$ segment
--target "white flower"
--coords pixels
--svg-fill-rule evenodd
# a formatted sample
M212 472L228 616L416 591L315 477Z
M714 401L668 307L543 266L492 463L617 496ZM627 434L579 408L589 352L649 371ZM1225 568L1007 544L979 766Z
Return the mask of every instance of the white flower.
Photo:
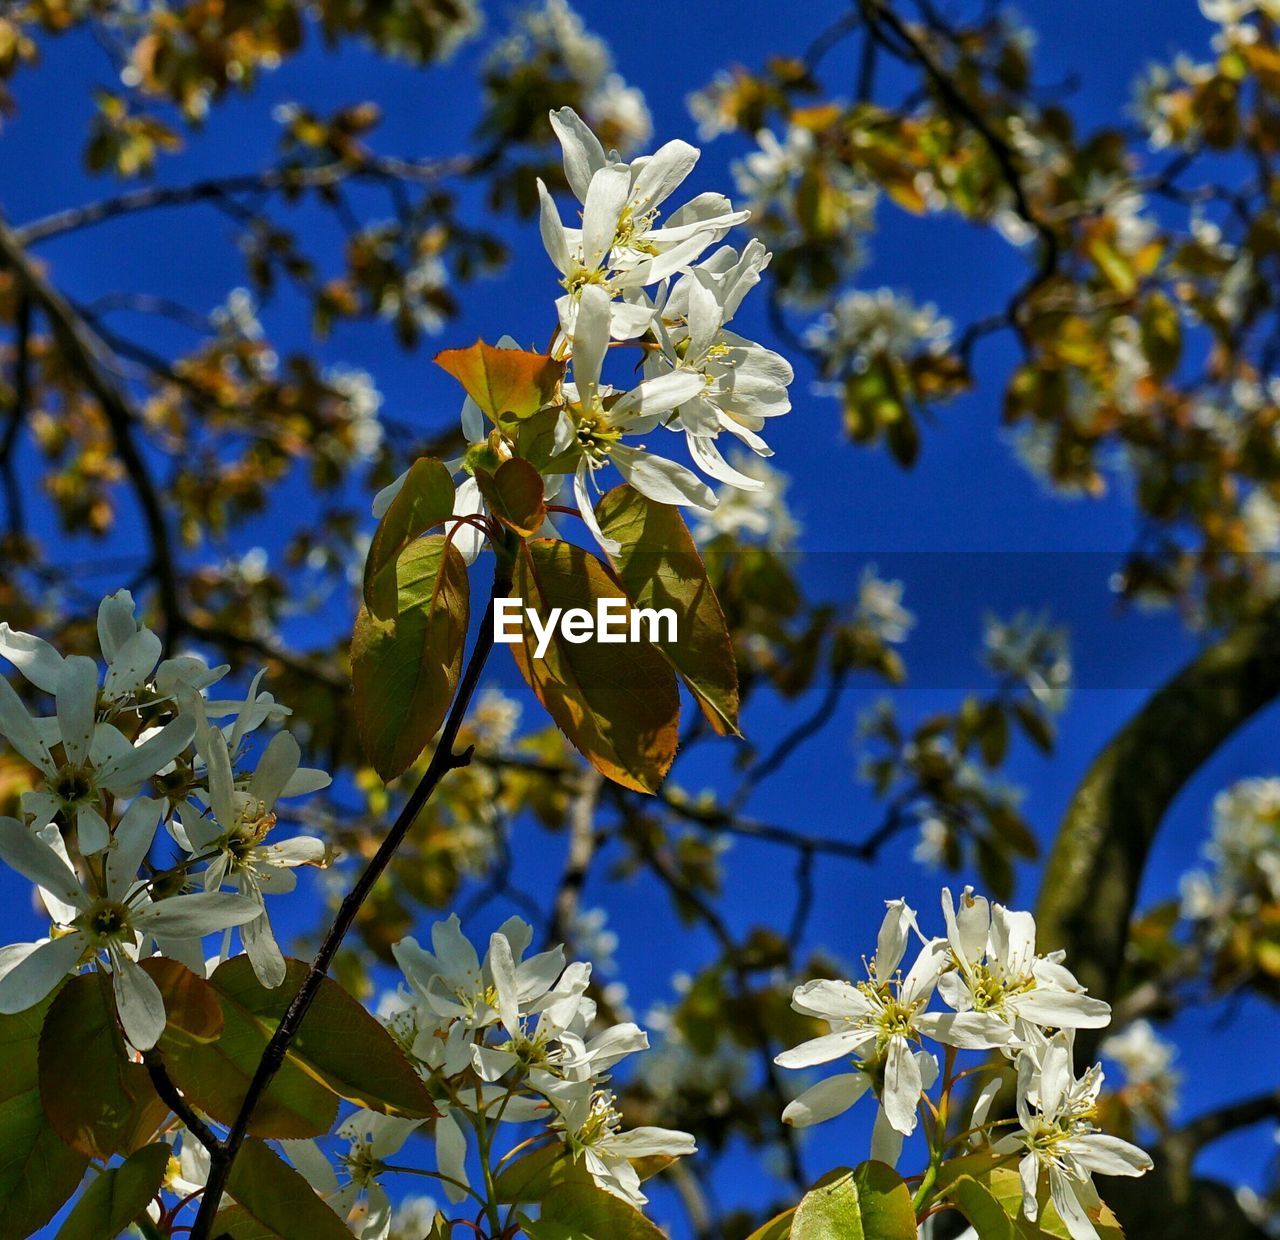
M637 1206L648 1201L641 1189L640 1177L630 1160L657 1156L678 1157L696 1154L696 1142L689 1133L658 1127L646 1126L623 1132L613 1093L585 1084L553 1099L559 1113L555 1128L560 1131L574 1159L580 1160L599 1187Z
M1074 976L1062 964L1063 952L1040 957L1035 950L1035 921L1029 912L1011 912L999 904L991 905L966 886L957 911L949 888L942 891L942 905L954 967L940 978L937 992L957 1013L991 1013L1007 1023L1021 1039L1024 1023L1066 1029L1103 1027L1110 1022L1110 1005L1087 995Z
M1100 1051L1103 1056L1118 1063L1124 1071L1126 1083L1135 1096L1133 1100L1134 1109L1142 1116L1153 1119L1167 1118L1176 1108L1181 1076L1173 1066L1177 1053L1175 1047L1157 1034L1148 1020L1136 1020L1122 1033L1110 1036L1101 1043Z
M300 750L297 741L285 731L275 734L243 789L236 783L228 742L220 730L206 727L197 741L207 772L209 814L185 813L172 829L179 843L193 856L210 860L200 877L207 892L229 885L255 902L259 914L239 927L242 941L258 979L267 987L276 987L286 978L285 960L273 935L265 908L265 895L291 892L296 885L295 867L322 864L327 854L324 842L312 836L299 836L268 844L267 839L276 824L275 805L278 799L327 785L327 775L318 785L311 772L299 771ZM295 785L297 775L303 774L302 786Z
M1096 1066L1077 1081L1072 1070L1072 1034L1065 1030L1028 1047L1019 1055L1017 1110L1021 1130L996 1142L992 1149L998 1154L1022 1153L1018 1166L1023 1190L1022 1213L1031 1221L1038 1219L1038 1190L1042 1173L1048 1174L1051 1199L1073 1240L1098 1240L1098 1232L1088 1214L1101 1204L1092 1181L1092 1174L1140 1176L1154 1165L1146 1152L1119 1138L1099 1132L1092 1122L1103 1075Z
M41 1001L67 974L76 972L84 964L105 954L123 1030L133 1046L142 1051L154 1046L166 1023L160 990L135 960L141 943L154 936L182 939L197 938L243 924L258 914L257 904L236 894L209 892L177 896L153 903L146 884L138 882L138 870L149 849L159 822L160 802L137 797L118 823L103 865L104 881L102 892L86 890L52 842L58 832L38 835L13 818L0 818L0 859L39 887L56 928L52 938L26 946L22 960L0 977L0 1012L17 1013Z
M573 357L573 381L563 388L582 455L574 476L574 491L580 513L596 540L608 551L617 551L618 543L605 537L596 521L588 483L597 471L611 462L634 488L658 503L713 509L716 501L714 493L693 473L679 464L650 454L643 448L622 443L623 437L653 431L665 416L703 389L703 378L690 372L672 372L643 380L633 389L614 400L612 390L601 383L602 366L609 342L610 302L607 292L596 285L588 285L581 290Z
M45 776L45 790L24 794L23 811L42 825L60 815L76 828L80 850L88 856L103 850L111 839L104 813L103 795L130 796L188 745L195 730L195 721L182 714L134 745L113 724L96 720L99 712L110 714L122 685L137 676L140 663L121 659L111 666L100 696L97 663L83 655L65 658L53 665L42 650L29 644L19 657L31 656L20 666L29 678L34 672L56 697L56 718L33 720L6 679L0 676L0 734ZM4 635L11 652L26 635L7 631ZM51 751L61 745L61 761L55 760Z
M939 316L934 305L917 306L908 299L882 287L875 293L853 290L842 295L827 314L806 332L806 343L824 356L824 371L833 375L848 372L865 372L877 357L908 359L916 355L938 355L945 353L950 344L952 328L950 320Z
M341 1179L316 1143L305 1140L286 1140L281 1143L299 1171L338 1215L345 1220L359 1207L363 1207L357 1234L361 1240L386 1240L392 1229L393 1207L380 1181L387 1160L399 1151L407 1139L424 1121L361 1110L353 1114L339 1127L337 1135L350 1143L348 1149L338 1160L345 1175Z
M807 1068L855 1055L854 1072L822 1080L791 1103L783 1113L784 1122L804 1127L830 1119L852 1106L879 1077L884 1082L877 1088L887 1123L897 1134L910 1135L914 1130L926 1070L915 1048L924 1036L965 1049L1007 1046L1011 1032L1001 1021L985 1013L942 1014L924 1011L947 961L947 944L942 939L924 942L917 961L903 978L898 971L912 932L919 935L914 912L901 900L889 901L873 958L867 964L868 980L855 984L847 981L815 980L796 988L791 1005L799 1012L828 1021L830 1032L780 1054L774 1062L788 1069Z
M740 255L729 246L722 247L707 261L680 277L656 306L661 352L646 359L646 374L657 376L669 370L692 372L702 378L701 389L679 406L670 428L684 430L692 458L707 475L744 490L761 490L760 482L728 465L713 443L723 430L734 436L761 457L773 455L759 434L770 418L784 415L791 407L787 389L795 374L790 364L777 353L725 329L746 295L758 282L771 257L760 242L753 239Z
M876 567L873 563L864 568L860 579L856 618L868 627L882 641L889 643L900 643L905 641L916 622L915 615L902 605L903 583L895 580L889 581L880 578Z

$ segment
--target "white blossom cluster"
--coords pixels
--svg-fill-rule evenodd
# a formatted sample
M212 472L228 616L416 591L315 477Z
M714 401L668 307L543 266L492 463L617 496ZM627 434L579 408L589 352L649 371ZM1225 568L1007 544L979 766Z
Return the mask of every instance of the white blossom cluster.
M1052 625L1046 617L1020 613L1008 622L990 614L984 621L984 661L994 674L1023 686L1043 709L1056 714L1066 709L1073 680L1073 670L1068 632L1064 627Z
M719 192L702 192L663 218L663 206L696 166L699 150L677 139L629 163L608 152L573 109L553 111L550 122L562 145L565 175L578 204L577 221L567 226L545 185L539 180L541 239L560 276L554 356L569 363L572 378L561 386L553 450L556 460L570 460L573 491L583 521L603 548L617 550L596 525L592 495L601 491L596 475L610 465L637 490L656 502L689 507L703 515L717 508L717 494L691 469L658 452L656 443L667 431L681 435L693 463L710 479L753 494L766 490L767 481L730 465L719 449L724 434L763 458L773 454L761 435L770 419L788 413L792 367L782 356L731 331L728 325L770 261L769 252L755 239L739 251L725 244L704 258L705 251L748 217ZM604 378L606 360L618 349L637 348L642 358L639 383L617 388ZM482 411L468 398L461 413L467 442L477 446L491 437ZM459 485L455 516L482 514L486 508L473 477ZM460 528L453 544L469 559L480 550L479 532ZM404 474L375 497L373 513L380 517L402 486ZM553 473L545 480L548 499L556 495L568 474ZM451 463L454 472L470 472L465 458ZM634 357L618 372L635 376ZM499 346L515 347L509 336Z
M296 866L324 864L326 847L315 837L274 838L277 801L318 791L331 781L323 771L300 767L300 748L290 733L278 730L254 758L251 751L259 729L290 714L253 680L244 699L215 700L208 691L229 671L190 654L161 660L161 639L136 618L133 598L124 589L104 599L97 614L97 635L106 672L89 656L63 656L39 637L0 624L0 654L50 701L51 713L31 715L8 680L0 676L0 735L39 772L36 787L21 795L21 818L0 818L0 859L34 884L51 925L47 938L0 948L0 1013L20 1012L44 999L64 977L92 966L109 973L123 1030L136 1050L154 1047L166 1023L160 991L138 962L156 953L176 959L202 976L206 971L205 937L223 935L214 962L231 954L234 929L260 981L270 987L284 981L285 964L268 919L266 897L293 889ZM161 826L181 858L166 869L150 861Z
M950 346L953 328L950 320L940 316L932 302L918 307L910 299L886 287L875 291L851 290L841 295L826 314L806 331L805 342L822 357L824 374L864 373L878 357L890 357L906 361L919 354L943 355Z
M642 146L652 135L652 119L642 90L627 83L615 69L612 54L606 41L586 28L581 16L564 0L549 0L518 13L512 32L495 46L488 60L489 68L501 74L517 71L531 63L548 58L572 80L587 117L611 138L624 153Z
M384 1015L388 1027L431 1089L441 1115L433 1121L406 1119L361 1110L346 1120L337 1134L349 1143L335 1169L316 1142L282 1142L297 1167L341 1216L359 1215L361 1240L388 1240L394 1215L382 1178L391 1173L387 1164L416 1129L434 1123L435 1176L448 1200L456 1204L481 1195L468 1169L469 1159L491 1160L499 1126L517 1126L521 1140L547 1134L605 1190L638 1206L646 1200L632 1160L653 1156L682 1156L695 1152L694 1139L685 1133L650 1126L624 1131L609 1084L615 1065L648 1046L647 1034L632 1022L596 1030L596 1004L587 993L592 971L590 963L567 963L563 946L529 955L533 932L529 924L513 917L492 935L483 959L463 934L456 915L432 927L430 951L409 937L392 949L408 983Z
M1073 1240L1098 1240L1088 1212L1099 1205L1092 1174L1140 1176L1153 1165L1143 1150L1097 1129L1095 1105L1104 1079L1097 1065L1077 1079L1072 1063L1074 1030L1107 1026L1111 1016L1109 1005L1088 995L1063 963L1063 953L1037 954L1033 916L990 903L966 887L957 905L948 889L942 891L945 936L927 939L919 929L915 912L902 900L890 901L864 981L814 980L797 987L791 1004L797 1011L826 1022L830 1031L779 1055L778 1065L796 1070L848 1059L851 1070L824 1079L803 1092L783 1111L784 1122L805 1127L840 1115L870 1091L880 1102L872 1138L872 1157L896 1166L904 1139L915 1131L922 1099L940 1079L939 1059L924 1045L932 1041L954 1050L996 1051L1012 1063L1017 1079L1017 1130L994 1141L992 1153L1017 1157L1023 1190L1022 1213L1036 1220L1041 1179L1047 1176L1051 1199ZM983 1088L970 1123L980 1133L1000 1084L998 1077ZM904 974L902 964L914 936L919 954ZM930 1011L935 994L945 1006Z
M1233 919L1255 915L1265 903L1280 902L1280 777L1255 777L1241 780L1219 793L1213 802L1211 838L1204 851L1212 869L1196 869L1185 875L1181 883L1183 916L1206 927L1215 937L1226 934Z

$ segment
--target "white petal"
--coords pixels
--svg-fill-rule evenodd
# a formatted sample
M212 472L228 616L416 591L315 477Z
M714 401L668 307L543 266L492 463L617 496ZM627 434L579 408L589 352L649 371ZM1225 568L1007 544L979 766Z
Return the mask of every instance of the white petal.
M372 504L372 515L377 519L381 519L395 498L403 487L408 475L409 470L406 470L392 482L378 491L375 495Z
M248 789L250 796L263 802L269 808L273 806L298 768L300 759L300 748L295 738L288 732L279 732L272 739L263 753L249 782Z
M889 1040L885 1069L884 1087L881 1101L889 1124L899 1133L910 1135L916 1127L918 1107L922 1088L920 1068L905 1038L896 1035Z
M798 1012L833 1021L856 1018L867 1015L871 1010L871 1005L865 996L848 981L818 979L803 984L795 989L792 998L792 1007Z
M870 1079L866 1073L856 1072L836 1075L818 1082L793 1100L782 1112L783 1122L796 1127L806 1127L831 1119L849 1109L869 1089Z
M1097 1231L1080 1201L1073 1183L1058 1167L1050 1166L1050 1192L1054 1205L1073 1240L1099 1240Z
M688 506L708 510L714 509L717 503L715 493L693 473L679 464L647 453L639 449L618 445L613 448L610 458L623 476L634 488L655 502Z
M699 149L676 139L665 144L646 161L636 177L630 198L634 213L639 217L664 201L689 175L699 158Z
M30 683L50 694L55 693L64 662L63 658L49 643L34 635L12 629L6 621L0 624L0 654L18 669Z
M446 1178L442 1182L445 1195L451 1203L457 1204L466 1198L467 1193L457 1185L469 1185L465 1167L467 1143L465 1135L458 1123L447 1111L436 1120L435 1141L437 1170Z
M64 977L75 970L87 946L86 936L78 931L42 943L0 979L0 1013L11 1014L23 1011L44 999Z
M283 799L308 795L328 787L332 782L332 777L325 771L315 768L299 767L288 780L278 796Z
M882 1105L878 1110L873 1128L870 1150L871 1160L883 1162L892 1167L896 1167L902 1148L904 1139L902 1134L895 1129L890 1122Z
M580 202L585 202L589 185L595 172L606 165L605 153L599 140L573 109L566 107L550 112L550 122L563 150L563 161L566 178L571 189Z
M875 961L876 976L882 982L888 981L896 972L904 954L910 932L915 923L915 913L903 899L887 901L887 908L878 933Z
M252 898L228 892L201 892L193 894L175 896L148 906L134 913L134 923L150 933L182 938L198 937L244 924L260 914L262 904Z
M94 718L98 689L98 666L93 660L85 656L71 656L65 660L56 691L58 720L61 739L69 762L78 767L88 760L94 730Z
M694 1137L686 1132L651 1126L643 1126L618 1134L610 1143L611 1150L629 1159L657 1156L686 1156L696 1153L696 1145Z
M142 688L147 678L157 665L163 650L160 638L152 631L144 628L139 630L117 649L110 662L104 684L104 694L108 699L115 700L136 692Z
M587 484L590 467L585 458L578 465L574 478L574 494L583 522L596 541L607 554L612 555L621 550L621 544L616 540L606 537L599 525Z
M1018 1015L1033 1023L1058 1028L1100 1028L1110 1024L1111 1014L1110 1006L1103 1001L1079 992L1068 992L1039 987L1034 990L1012 997L1007 1006Z
M53 849L22 823L12 818L2 817L0 821L0 858L20 874L61 901L82 910L88 907L89 901L74 873L67 864Z
M778 1055L774 1061L780 1066L791 1069L820 1065L855 1053L875 1038L875 1030L850 1030L825 1035L805 1042Z
M540 235L548 255L555 266L563 275L569 275L574 267L565 230L556 207L543 182L539 179L537 183L540 202Z
M1092 1133L1071 1142L1071 1151L1077 1162L1091 1172L1115 1176L1140 1176L1152 1168L1153 1162L1150 1156L1140 1148L1117 1137L1101 1133Z
M114 661L119 650L138 633L139 628L135 615L134 599L128 590L121 589L103 599L97 613L97 632L101 653L108 664Z
M274 989L284 981L287 974L286 964L264 910L258 916L240 926L241 938L257 979L267 988Z
M55 775L57 769L50 756L48 748L18 695L5 677L0 676L0 732L20 755L48 775Z
M117 1009L125 1035L132 1046L143 1051L153 1048L159 1040L165 1025L165 1014L162 996L156 984L140 966L121 953L112 952L112 980Z
M614 166L600 168L592 176L584 202L582 230L582 266L592 272L600 267L606 254L613 244L621 216L628 200L630 178L626 168Z
M132 748L129 755L110 761L99 769L97 779L99 785L114 793L127 794L174 759L190 742L195 733L196 721L189 715L180 715L140 745Z
M966 1012L962 1013L925 1013L915 1018L915 1024L921 1033L944 1044L962 1049L989 1049L1008 1045L1013 1039L1013 1030L1009 1025L990 1013Z
M598 285L587 285L581 291L579 308L573 337L573 375L584 400L589 400L592 392L598 387L610 338L610 299L608 293Z
M749 492L760 491L764 488L764 483L737 470L727 463L716 447L713 438L688 434L686 440L693 460L707 475L740 490Z
M632 415L638 414L645 418L670 412L704 391L705 381L701 375L689 370L676 370L643 381L617 401L610 410L610 419L617 425L626 427Z
M81 851L87 856L95 855L108 847L110 840L110 830L107 823L95 806L88 804L81 804L76 808L75 819L77 841Z

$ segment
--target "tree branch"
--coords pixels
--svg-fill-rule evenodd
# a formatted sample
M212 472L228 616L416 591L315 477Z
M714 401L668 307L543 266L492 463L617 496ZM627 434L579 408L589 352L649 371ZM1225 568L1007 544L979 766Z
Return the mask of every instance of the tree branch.
M115 449L134 487L150 541L166 645L172 642L182 625L176 566L160 494L133 435L135 415L122 391L107 376L108 349L92 329L78 316L64 296L42 274L28 256L18 236L0 216L0 265L10 269L29 297L43 311L66 363L74 370L99 405L113 437Z

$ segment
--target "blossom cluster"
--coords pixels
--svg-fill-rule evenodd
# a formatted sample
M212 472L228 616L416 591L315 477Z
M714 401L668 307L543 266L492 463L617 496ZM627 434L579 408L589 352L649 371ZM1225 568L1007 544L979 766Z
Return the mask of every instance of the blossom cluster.
M138 961L154 954L168 955L203 976L208 968L204 939L222 935L213 963L231 954L235 931L261 983L274 988L285 978L285 964L269 922L265 897L293 889L298 866L325 864L327 847L314 836L275 839L277 801L318 791L331 781L323 771L301 767L299 743L286 731L277 731L254 758L251 751L259 729L290 714L254 678L244 699L214 699L209 692L229 671L192 654L163 659L161 639L137 619L131 595L124 589L104 599L97 614L97 636L106 671L86 655L63 656L42 639L0 623L0 654L51 702L52 713L32 715L8 680L0 676L0 735L36 769L35 786L21 795L21 818L0 818L0 859L34 884L51 927L46 938L0 948L0 1013L16 1013L40 1002L66 977L91 965L109 974L124 1034L138 1051L154 1047L166 1023L160 991ZM166 868L152 863L162 826L177 859Z
M1038 954L1033 916L992 904L966 887L957 904L948 888L941 893L945 935L926 939L913 910L902 900L890 901L864 981L816 979L796 988L792 1006L800 1013L826 1022L830 1031L780 1054L778 1065L797 1070L848 1059L851 1070L821 1080L800 1094L784 1111L783 1120L800 1128L834 1118L870 1092L880 1102L872 1138L872 1157L896 1166L904 1139L915 1131L923 1098L942 1077L944 1092L952 1089L955 1051L994 1051L1008 1060L1016 1076L1017 1130L989 1143L993 1156L1017 1158L1023 1192L1022 1211L1029 1220L1037 1219L1041 1179L1047 1177L1051 1200L1074 1240L1098 1240L1089 1212L1099 1205L1092 1174L1139 1176L1153 1165L1142 1149L1097 1129L1095 1107L1104 1078L1098 1065L1076 1078L1072 1061L1075 1030L1106 1027L1111 1017L1109 1005L1089 995L1063 963L1063 953ZM997 1076L981 1090L969 1123L975 1136L991 1132L986 1119L1001 1083ZM948 1048L944 1072L926 1041ZM903 961L914 936L919 948L915 961L903 972ZM944 1006L930 1009L935 994Z
M435 1170L424 1173L437 1179L448 1201L484 1200L484 1185L474 1184L467 1165L477 1158L492 1171L509 1160L494 1157L499 1126L518 1126L523 1147L544 1137L603 1189L637 1206L646 1201L633 1160L656 1156L680 1156L695 1153L694 1139L686 1133L651 1126L625 1131L610 1084L612 1070L627 1057L648 1047L647 1034L630 1021L598 1029L596 1002L590 997L591 963L567 961L562 945L530 955L533 928L514 917L493 934L483 957L472 947L455 915L432 927L430 950L408 937L392 949L407 982L383 1014L388 1027L434 1095L440 1115L433 1122L359 1111L344 1122L337 1134L349 1143L336 1170L316 1142L283 1142L295 1165L342 1216L359 1215L361 1240L387 1240L394 1212L382 1179L395 1172L387 1164L416 1130L434 1123Z
M720 451L726 435L762 458L773 454L762 435L770 419L788 413L792 367L781 355L735 333L728 326L770 262L770 254L759 241L707 250L749 217L718 192L702 192L664 217L666 202L693 171L699 150L677 139L628 163L605 147L575 111L561 107L549 119L562 147L565 178L577 202L577 223L566 225L545 183L539 180L541 239L561 279L552 357L567 364L570 376L552 399L558 414L544 491L552 500L569 478L580 515L597 541L610 552L617 546L597 528L592 495L601 491L597 475L611 465L635 489L656 502L687 507L704 516L717 508L718 496L694 470L659 452L656 442L666 431L682 436L691 461L708 478L743 492L764 493L770 479L732 465ZM462 428L472 451L511 452L469 397L462 409ZM450 463L453 473L465 475L458 488L455 516L470 517L486 512L469 455ZM634 347L640 354L639 381L619 388L605 380L605 365L611 351ZM460 528L453 542L469 560L480 550L479 534ZM403 484L404 474L375 497L373 513L381 517ZM515 340L504 336L499 347L516 348Z

